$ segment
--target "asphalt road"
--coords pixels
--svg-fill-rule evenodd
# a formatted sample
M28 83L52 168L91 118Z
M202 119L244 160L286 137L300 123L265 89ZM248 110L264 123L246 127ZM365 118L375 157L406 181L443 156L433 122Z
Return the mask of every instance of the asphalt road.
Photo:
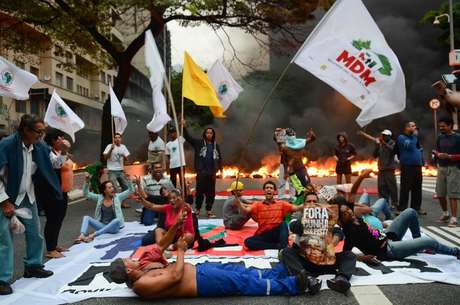
M368 286L354 289L346 296L329 290L323 291L318 295L313 297L302 296L294 297L232 297L218 298L176 299L148 301L132 298L106 298L86 300L75 304L89 305L96 304L179 304L189 305L200 304L218 305L227 304L231 305L248 304L254 305L297 304L314 304L318 305L335 304L368 304L377 305L404 304L431 305L439 304L446 305L455 305L460 304L460 286L456 286L437 283L429 284L394 285L378 286ZM76 202L71 202L60 236L60 244L69 247L78 234L83 215L94 215L94 204L86 200L81 200ZM433 178L424 179L423 207L429 214L421 217L421 223L423 227L438 227L441 225L436 222L440 214L438 203L432 199L434 186ZM14 279L20 278L23 272L22 259L25 252L24 240L21 236L15 240L15 267ZM138 214L134 211L138 204L132 202L133 208L124 210L126 221L138 221ZM260 179L245 180L246 188L260 188L264 180ZM217 190L224 190L231 181L218 180ZM221 213L222 201L216 201L213 211L220 217ZM333 178L318 179L313 183L328 184L333 184ZM376 179L368 179L363 185L369 187L375 187ZM458 246L460 246L455 240L447 239ZM42 217L42 224L46 220Z

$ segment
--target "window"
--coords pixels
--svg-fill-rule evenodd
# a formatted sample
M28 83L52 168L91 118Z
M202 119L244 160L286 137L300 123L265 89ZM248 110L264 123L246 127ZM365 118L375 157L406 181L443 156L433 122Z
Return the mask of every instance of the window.
M106 98L106 93L103 91L101 91L101 101L104 102L105 102Z
M30 103L30 110L31 114L39 115L39 105L40 105L39 101L35 100L31 100Z
M79 85L77 85L77 93L80 95L84 96L89 97L89 89Z
M89 96L89 89L87 88L83 88L83 95L87 97Z
M59 72L55 72L55 77L56 85L62 87L63 87L63 74Z
M111 75L107 74L107 80L106 84L108 85L112 85L112 80Z
M69 63L73 63L73 54L71 52L67 51L65 52L66 62Z
M60 46L56 46L55 45L54 50L55 48L54 55L58 57L62 57L64 53L62 48Z
M100 81L105 84L106 84L106 75L105 73L101 71L100 74Z
M21 69L25 69L25 63L20 61L15 61L16 66L20 68Z
M67 77L66 82L66 88L69 90L73 91L74 89L73 78L69 77Z
M39 69L35 67L31 66L30 67L30 72L39 78Z
M26 113L26 102L28 101L22 100L15 100L15 109L17 113Z

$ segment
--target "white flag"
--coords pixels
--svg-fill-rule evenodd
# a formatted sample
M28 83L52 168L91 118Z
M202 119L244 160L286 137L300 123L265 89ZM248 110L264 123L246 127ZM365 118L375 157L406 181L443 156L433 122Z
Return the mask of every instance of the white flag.
M163 81L165 74L165 69L152 34L149 29L145 34L145 60L146 66L149 72L149 78L152 90L152 94L154 113L152 120L147 124L146 128L152 132L159 132L171 119L167 112L166 101L162 92L163 86Z
M375 119L399 112L405 109L406 101L406 93L404 73L396 56L387 43L383 35L361 0L340 0L335 3L318 24L306 40L292 61L328 84L344 96L351 102L362 110L356 121L361 126L366 125Z
M37 77L33 74L19 68L12 63L0 56L0 96L5 96L13 98L17 100L25 100L29 98L28 92L31 86L38 81Z
M84 128L85 124L71 109L62 99L57 93L56 90L54 90L46 112L44 120L48 125L52 127L60 130L66 133L71 136L74 143L75 141L75 133L80 130Z
M123 134L124 131L127 126L127 120L125 114L119 101L111 86L109 86L110 94L111 112L111 116L113 117L115 128L115 132L121 134Z
M216 60L216 61L208 71L207 74L215 89L224 112L228 109L232 102L237 99L239 95L243 90L241 86L235 81L227 69L223 65L220 61Z

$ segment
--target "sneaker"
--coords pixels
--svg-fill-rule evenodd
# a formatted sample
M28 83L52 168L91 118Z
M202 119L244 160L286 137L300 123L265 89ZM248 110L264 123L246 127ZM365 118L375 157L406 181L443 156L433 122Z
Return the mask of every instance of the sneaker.
M210 218L216 218L217 217L212 211L208 211L207 213L207 217Z
M195 209L195 211L194 212L197 217L200 216L200 209Z
M444 214L439 218L438 222L445 223L449 222L450 219L450 215L448 214L446 214L448 215Z
M426 215L427 215L427 212L424 210L420 208L421 209L416 210L419 216Z
M451 217L449 223L448 222L448 227L457 227L458 222L456 217Z
M313 295L318 293L321 287L322 281L318 281L318 279L312 276L307 275L306 271L304 270L295 276L296 280L296 284L298 289L300 293L304 293L308 294Z
M327 285L330 289L341 293L346 294L348 290L349 290L351 285L348 279L341 275L337 275L334 279L328 280L327 281Z
M0 295L8 295L13 293L13 291L9 283L2 281L0 281Z
M53 275L53 272L48 270L46 270L42 267L40 268L25 268L24 273L24 278L45 278L49 277Z
M139 208L135 209L135 212L139 213L140 214L141 214L143 209L142 208Z

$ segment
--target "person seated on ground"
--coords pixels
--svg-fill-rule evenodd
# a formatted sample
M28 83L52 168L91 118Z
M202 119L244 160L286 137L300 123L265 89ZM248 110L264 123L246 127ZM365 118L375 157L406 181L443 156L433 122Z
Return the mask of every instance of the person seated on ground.
M349 203L342 197L338 197L333 200L339 205L339 222L343 230L345 238L344 250L350 250L355 247L365 254L357 258L367 263L375 264L382 260L398 260L425 250L432 251L436 253L454 256L460 259L460 249L455 247L450 247L440 243L434 239L426 236L421 236L420 226L416 210L409 208L405 210L397 217L393 221L389 227L384 231L368 224L361 218L356 217L353 211L353 203ZM413 239L409 240L401 240L409 228Z
M279 256L280 262L284 264L288 270L290 274L295 275L305 271L310 275L315 276L323 274L336 274L335 279L327 280L327 284L330 289L343 293L347 292L351 286L349 281L355 269L356 263L356 257L351 251L335 252L335 247L343 238L342 230L337 225L339 215L338 206L331 204L320 204L316 193L307 193L305 196L305 206L303 213L294 218L289 225L290 230L296 237L293 245L280 251Z
M174 189L169 192L168 199L169 203L162 205L156 204L148 201L146 198L147 197L140 184L138 184L140 204L141 202L145 208L160 213L164 213L164 225L162 222L153 232L149 232L142 238L142 245L152 244L160 240L165 235L167 230L176 222L178 217L183 211L187 211L188 216L185 221L183 227L178 230L176 236L176 241L183 235L189 247L192 247L195 239L195 231L193 223L193 217L191 207L183 198L180 190ZM166 194L164 190L162 194Z
M128 183L128 189L120 193L116 193L113 185L111 181L106 181L101 184L100 189L103 194L96 194L89 191L89 186L90 176L87 174L85 178L85 182L83 186L83 194L88 199L97 202L95 213L95 217L85 216L84 215L79 236L75 241L75 243L86 242L90 242L97 236L107 233L114 234L124 227L124 217L121 207L121 203L129 197L135 191L133 182ZM89 234L90 227L94 228L95 232Z
M244 183L237 181L231 183L230 187L227 191L231 192L232 196L231 196L224 202L223 209L223 219L224 225L226 229L236 230L240 230L246 223L250 218L250 216L239 209L235 202L237 197L241 201L243 205L250 205L250 202L242 198L242 193L244 189Z
M264 183L263 188L265 195L265 200L260 202L253 202L249 207L242 204L238 197L235 197L235 203L241 211L252 217L258 224L258 228L254 236L247 238L244 242L245 246L250 250L281 249L287 247L288 241L288 230L286 222L284 220L285 216L292 213L303 209L303 205L296 206L284 201L278 201L274 199L277 189L276 184L272 181L268 181Z
M161 188L164 187L169 190L171 190L175 188L170 179L163 175L164 170L162 164L159 162L153 162L148 168L149 174L141 178L141 185L143 189L147 196L147 200L153 203L158 204L162 204L166 203L164 200L164 196L161 196L160 191ZM156 217L156 213L152 211L150 212L145 210L145 207L140 209L136 209L137 212L141 212L141 222L145 225L152 225Z
M109 274L112 281L119 284L125 283L139 296L145 299L151 299L171 297L209 297L242 295L249 296L284 295L315 294L320 291L321 283L315 278L307 275L303 272L295 276L290 276L283 264L278 264L275 268L264 270L253 268L246 268L240 264L205 263L194 265L184 262L184 254L188 247L188 243L183 235L176 243L177 258L175 263L169 264L162 254L170 245L176 235L176 231L183 226L183 222L187 216L185 212L177 218L177 222L172 226L159 242L142 254L138 261L127 258L119 258L112 262Z

